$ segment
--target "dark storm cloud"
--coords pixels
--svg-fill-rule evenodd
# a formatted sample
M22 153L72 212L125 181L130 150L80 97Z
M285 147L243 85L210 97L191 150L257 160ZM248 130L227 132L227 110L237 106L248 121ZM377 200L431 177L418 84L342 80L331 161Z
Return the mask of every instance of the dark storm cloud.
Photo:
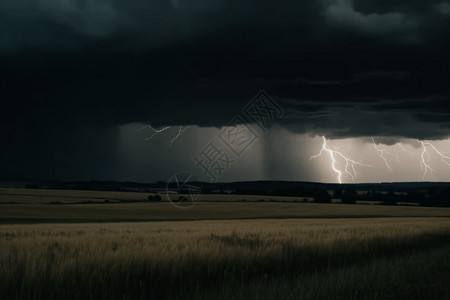
M422 13L425 11L434 10L436 6L440 6L449 2L444 0L412 0L408 1L398 0L354 0L353 2L356 10L361 12L365 14L373 14L371 13L383 14L395 12L401 12L412 13L410 12Z
M81 127L107 128L133 122L144 122L159 125L194 124L202 126L224 126L261 88L266 90L288 111L280 125L292 131L327 135L331 137L382 135L398 137L439 138L449 136L449 61L450 1L309 0L305 1L208 0L152 0L31 0L23 1L3 0L0 4L0 85L3 117L0 122L4 131L12 135L16 127L33 136L51 134L54 125L69 131Z

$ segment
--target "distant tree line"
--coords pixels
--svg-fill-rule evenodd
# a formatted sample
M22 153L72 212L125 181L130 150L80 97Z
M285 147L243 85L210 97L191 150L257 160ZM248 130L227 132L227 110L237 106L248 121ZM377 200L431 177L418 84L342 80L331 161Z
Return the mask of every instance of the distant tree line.
M332 197L336 199L341 199L342 203L353 204L357 201L377 201L385 205L397 205L400 203L407 203L416 204L422 206L450 207L450 188L439 189L429 188L425 190L419 189L411 189L407 191L399 193L391 189L387 192L375 191L368 191L358 194L355 190L349 189L335 189Z
M331 203L333 199L338 199L345 204L355 204L359 201L376 201L383 205L389 205L410 204L424 206L450 207L450 188L405 189L398 191L391 189L387 191L377 190L358 191L352 188L334 189L330 194L327 189L319 188L308 188L294 187L292 188L283 188L275 189L270 191L258 189L247 189L237 190L232 194L247 195L262 195L283 196L309 198L313 198L315 203Z
M443 207L450 207L450 188L438 188L416 189L412 189L397 191L391 188L387 191L372 190L356 192L358 190L349 188L343 189L336 189L330 194L327 189L315 188L285 188L283 189L277 189L270 192L264 192L260 190L246 190L246 193L238 193L241 191L236 191L237 194L249 194L270 195L313 198L315 203L331 203L333 199L339 199L344 204L355 204L359 201L376 201L383 205L400 205L398 204Z

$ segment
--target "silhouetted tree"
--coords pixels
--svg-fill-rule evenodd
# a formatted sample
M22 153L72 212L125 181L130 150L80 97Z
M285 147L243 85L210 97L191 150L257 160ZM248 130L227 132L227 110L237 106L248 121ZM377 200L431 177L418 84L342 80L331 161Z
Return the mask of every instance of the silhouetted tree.
M325 190L321 189L318 189L313 191L314 196L314 202L317 203L331 203L331 197L329 193Z
M417 190L410 190L407 195L406 197L406 201L409 202L413 203L417 203L421 205L426 205L426 198L427 198L425 194Z
M441 191L438 196L442 205L442 206L449 207L450 207L450 188L448 188L446 189Z
M338 188L334 190L333 194L333 198L338 199L342 199L343 194L343 190L339 188Z
M439 192L435 191L435 194L431 195L429 194L426 205L431 206L446 207L450 207L450 188L448 188L440 191Z
M390 189L388 193L385 196L384 194L384 199L383 204L386 205L397 205L397 198L395 194L393 189Z
M427 194L428 198L434 198L438 196L438 193L436 189L434 188L428 188L427 190Z
M355 190L348 189L344 191L342 198L342 203L349 204L355 204L358 196Z

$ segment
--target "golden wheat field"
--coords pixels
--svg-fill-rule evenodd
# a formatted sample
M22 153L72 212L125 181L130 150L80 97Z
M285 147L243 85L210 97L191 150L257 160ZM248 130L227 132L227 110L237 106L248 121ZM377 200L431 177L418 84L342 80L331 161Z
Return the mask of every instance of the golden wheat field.
M202 195L201 201L189 209L176 208L165 199L159 202L146 202L147 193L13 189L0 189L0 299L297 299L450 299L450 261L450 208L328 204L306 203L301 198L245 195Z
M0 225L0 293L3 299L330 299L414 299L418 296L444 300L450 293L446 281L450 273L450 218L361 218L357 219L333 219L231 220L166 222L6 225Z

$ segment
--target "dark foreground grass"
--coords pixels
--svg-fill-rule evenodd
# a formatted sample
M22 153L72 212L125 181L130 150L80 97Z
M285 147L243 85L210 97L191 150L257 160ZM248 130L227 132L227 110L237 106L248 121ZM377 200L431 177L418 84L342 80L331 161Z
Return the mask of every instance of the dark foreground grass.
M294 299L310 300L331 299L363 299L380 300L384 299L433 300L450 300L450 244L440 248L414 252L406 255L387 258L372 258L361 264L345 266L330 270L322 270L309 274L305 274L291 278L257 279L245 284L231 283L226 282L217 289L199 290L181 297L173 294L172 299L247 299L251 300Z
M146 223L0 225L0 299L383 299L448 299L447 281L450 267L450 221L446 218L388 218L384 219L312 220L271 220L164 222Z

